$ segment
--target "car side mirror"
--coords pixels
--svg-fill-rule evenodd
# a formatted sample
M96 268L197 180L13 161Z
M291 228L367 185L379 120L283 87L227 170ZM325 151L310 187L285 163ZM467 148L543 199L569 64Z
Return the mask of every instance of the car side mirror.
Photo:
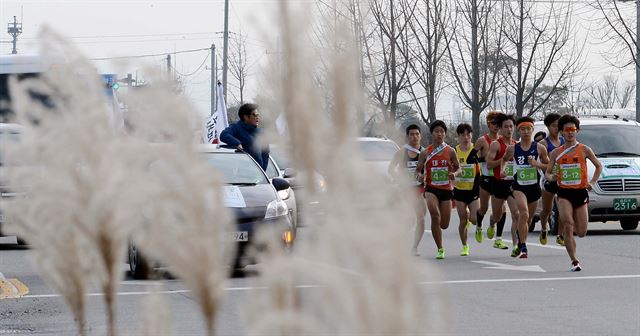
M287 180L280 178L275 178L272 180L272 184L276 190L277 191L285 190L290 188L290 184Z
M297 171L293 168L286 168L284 171L284 175L283 173L284 178L291 178L296 176L297 175Z

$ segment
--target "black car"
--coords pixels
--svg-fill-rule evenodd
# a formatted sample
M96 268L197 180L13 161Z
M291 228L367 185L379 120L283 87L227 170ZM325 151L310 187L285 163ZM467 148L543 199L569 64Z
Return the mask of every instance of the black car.
M211 145L204 145L199 148L199 152L204 156L207 163L223 174L225 184L224 191L225 205L230 208L235 216L236 226L231 238L238 243L237 253L234 263L234 268L240 268L248 264L255 263L255 259L249 252L251 247L256 247L255 240L258 230L270 226L278 232L285 248L291 247L295 238L296 231L289 218L287 204L279 198L277 191L289 189L290 185L285 179L274 178L271 183L261 168L249 154L229 149L221 149ZM130 244L128 257L131 271L135 278L144 278L148 271L148 265L134 245Z

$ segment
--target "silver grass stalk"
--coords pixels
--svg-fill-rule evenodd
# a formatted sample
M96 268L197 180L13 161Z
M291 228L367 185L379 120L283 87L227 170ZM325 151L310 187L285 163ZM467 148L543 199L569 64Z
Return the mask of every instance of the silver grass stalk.
M278 257L262 265L258 285L269 289L247 304L250 333L257 335L353 335L409 335L439 332L446 322L439 313L445 300L435 294L428 303L424 301L425 294L417 282L433 278L418 271L409 253L411 226L414 222L411 202L405 201L407 190L401 192L383 183L384 177L369 171L362 163L355 141L357 127L354 121L360 94L355 76L354 56L347 47L340 52L334 51L326 86L331 91L324 94L333 98L329 114L319 108L321 89L314 85L309 69L314 69L311 56L303 51L312 49L302 41L304 23L298 21L294 22L287 1L281 1L281 32L286 60L282 86L283 103L290 132L293 160L301 170L322 172L327 182L327 193L315 195L321 199L326 217L304 218L313 234L309 239L298 242L292 255ZM337 41L336 45L348 46L354 44L344 41ZM312 186L312 181L305 181L305 188ZM338 36L349 36L343 31Z

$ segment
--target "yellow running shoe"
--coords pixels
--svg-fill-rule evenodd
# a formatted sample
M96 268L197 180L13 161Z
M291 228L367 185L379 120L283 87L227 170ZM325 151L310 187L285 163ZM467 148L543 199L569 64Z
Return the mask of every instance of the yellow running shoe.
M542 245L546 245L548 241L548 231L544 230L540 232L539 240Z
M478 227L476 229L475 238L478 243L482 243L483 239L483 237L482 228Z
M438 248L438 253L436 257L436 259L444 259L445 257L445 252L444 248L440 248L439 250Z
M561 246L565 246L565 242L563 237L560 235L559 234L556 238L556 243Z
M503 249L508 249L508 246L504 243L502 239L498 238L499 239L496 239L493 246L494 248Z
M460 255L463 256L468 256L469 254L469 246L467 245L463 245L462 251L461 251Z
M495 235L495 224L494 226L490 226L487 230L487 238L489 239L493 239Z

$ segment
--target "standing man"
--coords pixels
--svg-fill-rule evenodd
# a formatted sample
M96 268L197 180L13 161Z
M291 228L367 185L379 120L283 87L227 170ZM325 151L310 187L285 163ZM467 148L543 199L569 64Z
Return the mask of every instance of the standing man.
M474 148L477 152L478 160L480 164L480 169L481 173L479 194L480 204L477 213L477 222L475 238L478 243L482 242L483 238L482 229L482 225L483 219L487 212L495 178L493 175L493 170L487 167L486 158L491 144L499 138L498 133L500 129L497 123L497 117L505 114L495 111L487 113L486 120L489 132L477 140ZM487 232L488 239L494 238L494 232L491 226ZM500 220L504 223L506 216Z
M554 197L557 192L558 186L556 181L548 181L543 174L542 199L542 209L540 214L541 230L540 237L539 237L541 245L546 245L548 238L548 224L553 206ZM558 122L561 116L556 113L550 113L544 118L544 123L548 130L549 135L544 139L542 139L539 143L545 146L549 154L555 149L565 143L564 138L559 135ZM555 241L560 245L564 246L564 240L562 236L562 231L559 221L558 224L558 234ZM553 162L554 175L557 173L557 165Z
M421 145L421 131L419 126L412 124L406 128L406 143L401 149L397 151L393 159L388 168L389 175L396 178L396 180L409 184L411 196L415 201L416 219L416 225L412 253L418 257L418 247L424 233L425 227L424 218L426 214L426 206L424 198L424 186L423 181L416 180L416 169L419 155L424 149Z
M560 220L563 224L565 244L566 249L571 261L570 271L581 271L581 266L576 255L576 243L574 239L574 232L580 237L584 237L587 231L588 219L588 212L587 205L589 201L588 190L591 190L601 174L602 166L590 147L577 142L577 135L580 125L579 121L575 116L563 115L558 121L558 128L562 130L562 134L565 140L565 144L555 149L551 154L551 161L558 164L558 173L554 174L553 164L547 165L546 176L550 181L558 181L558 206L560 214ZM586 159L591 161L595 168L592 179L588 181Z
M519 142L513 145L508 146L506 153L502 158L503 162L514 161L515 169L515 174L512 186L512 192L518 211L518 222L511 225L516 226L518 234L518 245L514 240L514 245L512 256L523 259L528 258L527 243L528 228L537 207L538 200L541 196L540 181L540 175L539 170L544 171L549 161L545 146L533 141L532 137L534 128L534 119L527 117L522 117L517 120L516 125L518 131L521 137Z
M517 223L518 217L517 207L511 191L511 185L513 181L514 167L512 161L506 162L502 160L508 146L515 144L513 137L515 122L513 115L503 115L497 116L496 120L500 128L501 138L491 144L489 151L486 158L488 168L492 169L495 177L491 202L492 212L490 219L490 227L487 231L492 230L497 225L496 237L493 247L500 249L509 249L502 239L502 234L505 222L503 216L506 218L504 206L506 200L511 212L512 218L512 223ZM514 243L517 241L516 233L514 224L512 224L512 236Z
M260 117L258 110L258 105L248 103L241 106L238 113L239 121L231 125L221 132L220 136L220 140L233 148L244 151L253 157L258 164L266 171L269 159L269 151L268 147L261 148L257 146L256 139L261 133L261 129L258 128Z
M467 241L467 223L471 222L475 227L476 223L476 216L479 206L479 168L477 162L477 153L471 141L472 137L472 128L470 124L462 123L456 129L459 144L455 147L456 153L460 166L460 174L456 176L453 196L456 202L456 207L459 219L460 220L458 229L462 245L461 256L469 256L469 247Z
M418 164L416 168L418 172L424 172L425 188L425 197L427 201L427 205L431 218L431 229L434 240L438 249L436 259L445 259L445 250L442 244L442 230L447 229L449 224L451 210L452 188L451 180L460 173L458 161L455 150L446 144L444 141L446 135L447 127L445 123L440 120L436 120L430 126L430 130L432 138L432 144L419 155Z

